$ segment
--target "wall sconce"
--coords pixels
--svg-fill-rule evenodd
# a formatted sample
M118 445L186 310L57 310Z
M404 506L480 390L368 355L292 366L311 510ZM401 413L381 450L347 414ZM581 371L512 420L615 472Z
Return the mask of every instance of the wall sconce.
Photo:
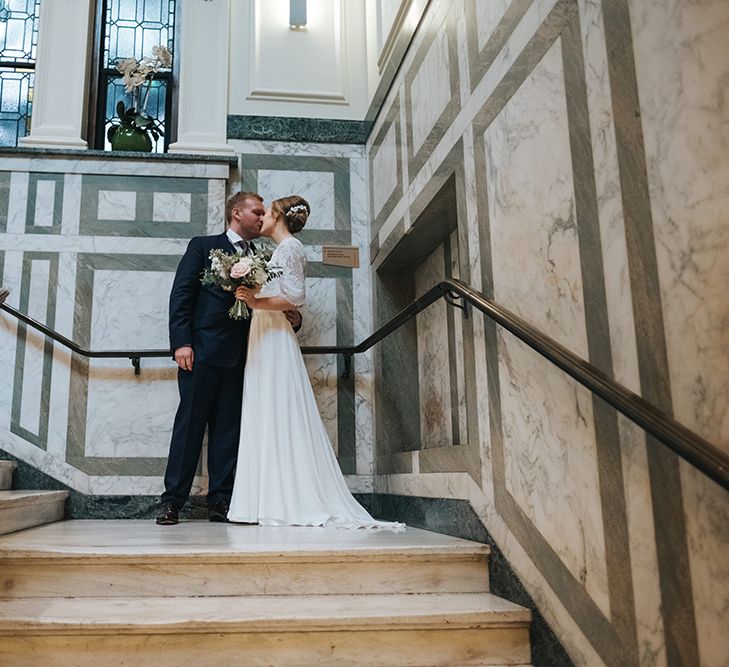
M307 0L290 0L290 12L289 25L292 30L302 30L306 29L307 19Z

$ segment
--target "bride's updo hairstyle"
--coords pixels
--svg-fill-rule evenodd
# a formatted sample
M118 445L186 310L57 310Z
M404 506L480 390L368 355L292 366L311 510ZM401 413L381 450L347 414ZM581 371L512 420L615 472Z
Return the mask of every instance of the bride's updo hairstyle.
M288 229L292 234L296 234L303 229L310 214L310 207L307 201L303 198L297 195L292 195L272 201L271 207L277 219L281 217L285 220Z

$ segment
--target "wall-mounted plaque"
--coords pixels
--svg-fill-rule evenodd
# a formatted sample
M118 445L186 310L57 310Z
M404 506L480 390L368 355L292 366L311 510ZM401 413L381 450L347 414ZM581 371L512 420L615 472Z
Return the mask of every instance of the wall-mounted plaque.
M344 267L355 268L359 268L359 248L354 246L323 246L323 256L322 261L324 264Z

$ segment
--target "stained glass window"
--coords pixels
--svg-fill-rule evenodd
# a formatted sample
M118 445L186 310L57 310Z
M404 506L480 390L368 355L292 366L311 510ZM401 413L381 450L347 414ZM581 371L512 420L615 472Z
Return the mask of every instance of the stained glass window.
M29 134L32 106L40 0L0 0L0 146L17 146L19 138Z
M97 148L110 148L106 131L117 119L116 104L122 100L127 108L134 102L131 94L125 93L121 75L116 68L117 62L128 58L141 59L152 55L153 46L165 45L173 55L173 67L175 48L175 12L179 0L102 0L101 61L99 81L99 93L95 134L95 144ZM163 128L164 136L153 142L153 151L163 153L169 143L169 121L171 114L173 71L161 71L155 74L146 99L146 112ZM139 89L144 100L147 90L147 83Z

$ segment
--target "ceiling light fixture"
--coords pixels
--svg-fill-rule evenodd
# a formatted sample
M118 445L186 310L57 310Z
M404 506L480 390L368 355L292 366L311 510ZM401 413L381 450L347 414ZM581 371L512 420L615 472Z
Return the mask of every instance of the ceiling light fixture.
M306 29L307 21L307 0L290 0L290 12L289 25L292 30L302 30Z

